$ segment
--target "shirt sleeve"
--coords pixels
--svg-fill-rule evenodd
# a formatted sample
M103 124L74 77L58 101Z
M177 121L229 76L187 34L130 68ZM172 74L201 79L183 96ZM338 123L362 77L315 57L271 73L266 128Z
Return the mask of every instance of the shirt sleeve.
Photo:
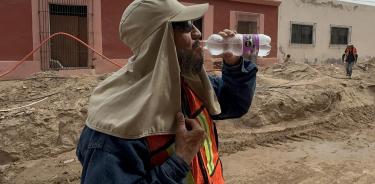
M247 113L251 105L253 97L255 92L256 84L256 74L258 70L256 64L251 61L245 60L241 57L240 63L236 65L229 65L223 64L222 76L209 76L214 89L219 101L221 109L221 114L212 116L213 119L219 120L233 118L238 118L242 116Z

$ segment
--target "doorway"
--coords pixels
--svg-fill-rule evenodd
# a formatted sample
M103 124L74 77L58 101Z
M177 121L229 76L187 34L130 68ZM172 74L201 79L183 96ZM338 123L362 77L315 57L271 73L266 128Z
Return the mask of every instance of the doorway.
M87 44L88 38L88 31L87 10L87 6L65 5L51 4L49 5L50 19L50 35L59 32L65 32L70 34L78 38ZM58 36L51 40L50 45L50 50L49 69L66 69L88 67L88 49L76 41L72 39L62 36Z

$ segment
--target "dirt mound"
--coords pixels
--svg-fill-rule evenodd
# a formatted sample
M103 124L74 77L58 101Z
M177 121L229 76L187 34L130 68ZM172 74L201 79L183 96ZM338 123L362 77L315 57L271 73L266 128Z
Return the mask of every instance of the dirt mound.
M227 120L219 124L219 133L222 141L221 148L223 152L232 153L245 149L247 147L253 147L257 145L266 145L274 141L293 140L305 139L307 137L321 137L320 132L324 132L339 127L352 127L357 128L365 125L374 123L374 115L369 115L375 111L375 78L371 77L374 70L363 70L359 68L354 68L354 77L350 79L344 76L344 69L342 65L318 65L312 66L304 64L288 63L283 64L278 64L262 71L258 77L257 90L251 110L251 111L239 119L231 120ZM329 136L323 136L323 138L329 138Z
M250 117L246 116L240 120L245 123L250 122L259 125L263 125L280 123L282 121L288 121L299 118L303 118L322 113L328 112L335 107L337 102L338 102L342 99L341 95L339 91L334 89L325 89L323 88L311 90L306 90L311 88L315 88L312 86L284 88L274 88L261 90L257 93L258 97L258 101L260 101L258 108L254 108L254 113L250 113ZM290 95L290 91L299 89L304 88L305 90L297 91Z
M368 61L363 63L363 65L369 69L375 69L375 57L368 60Z
M59 77L51 73L41 73L26 80L6 81L0 82L0 151L1 157L0 164L6 164L18 160L26 160L35 159L52 156L74 149L81 128L86 117L88 98L91 91L98 81L96 77L74 78L69 78Z
M299 63L289 62L288 63L278 64L276 64L266 69L265 69L263 73L267 75L271 75L277 78L289 80L294 80L311 79L316 78L319 74L319 72L315 69L309 65L303 63Z
M375 64L375 57L368 59L367 63L368 62L370 64Z
M347 138L353 132L358 130L375 128L374 120L375 118L375 105L369 106L362 106L345 109L345 110L319 117L315 116L304 119L297 119L275 125L272 125L265 129L231 129L229 132L219 125L220 129L219 136L221 139L220 149L222 154L230 154L242 151L249 147L254 148L260 146L268 147L289 141L298 141L320 139L320 140L343 139Z
M296 120L302 120L307 118L323 116L327 114L339 112L346 108L350 108L369 105L373 105L375 100L372 86L375 82L371 76L371 70L365 71L359 69L355 69L353 79L349 79L343 75L343 68L339 65L320 65L312 66L304 64L288 63L283 63L266 69L259 75L257 91L251 111L240 119L232 121L245 127L260 127L265 125L276 124Z

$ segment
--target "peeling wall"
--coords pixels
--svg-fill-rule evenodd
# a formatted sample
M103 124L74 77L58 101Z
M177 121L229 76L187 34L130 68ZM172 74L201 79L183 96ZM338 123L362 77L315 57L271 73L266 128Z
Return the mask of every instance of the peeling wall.
M306 4L310 4L316 6L322 6L334 8L344 9L344 5L342 3L335 1L319 0L299 0L303 3Z
M292 60L301 62L316 63L332 63L339 62L346 46L342 45L330 45L330 25L341 26L351 26L351 42L357 47L360 60L363 60L367 58L375 57L375 26L374 22L375 16L375 6L371 6L335 1L337 0L283 0L279 8L278 52L278 60L283 61L287 54L291 55ZM315 44L311 45L302 45L290 44L291 31L290 27L291 21L311 24L316 23L315 40Z

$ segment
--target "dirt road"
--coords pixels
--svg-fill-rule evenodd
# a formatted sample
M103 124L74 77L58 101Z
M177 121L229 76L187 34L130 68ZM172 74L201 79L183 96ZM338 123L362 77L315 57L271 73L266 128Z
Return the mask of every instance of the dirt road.
M317 123L303 127L293 128L280 127L275 131L268 131L264 133L243 134L236 139L243 138L242 146L249 147L243 151L236 152L233 154L227 154L222 157L224 167L226 183L278 183L282 184L307 183L325 183L329 184L334 183L361 183L365 184L375 183L375 112L375 107L361 108L362 112L354 111L359 116L354 116L348 112L333 117L329 119L329 123ZM356 118L369 114L368 119L360 121ZM236 143L241 145L241 141ZM348 113L349 117L344 115Z
M223 163L225 172L226 182L236 184L241 183L245 184L256 183L278 183L282 184L313 183L324 183L328 184L341 183L345 183L349 184L353 183L370 184L375 183L375 138L374 133L375 129L371 128L353 132L346 138L338 138L330 140L315 139L311 140L304 140L300 142L292 141L278 145L273 145L269 147L258 147L254 149L250 149L227 156L223 157Z

